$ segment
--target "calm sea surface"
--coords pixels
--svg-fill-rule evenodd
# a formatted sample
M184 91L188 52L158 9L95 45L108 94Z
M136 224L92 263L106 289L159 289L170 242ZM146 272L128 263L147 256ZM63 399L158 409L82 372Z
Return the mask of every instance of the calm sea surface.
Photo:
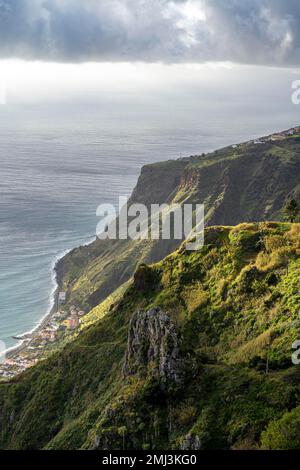
M130 195L138 177L141 166L148 163L197 154L297 124L296 117L272 108L259 114L250 108L232 110L225 106L211 110L181 108L176 110L171 106L152 107L138 106L121 110L116 106L80 106L75 107L7 106L0 107L0 338L9 348L17 343L11 337L33 329L50 308L53 285L53 262L66 251L94 237L97 220L95 213L98 204L106 202L116 203L118 195Z

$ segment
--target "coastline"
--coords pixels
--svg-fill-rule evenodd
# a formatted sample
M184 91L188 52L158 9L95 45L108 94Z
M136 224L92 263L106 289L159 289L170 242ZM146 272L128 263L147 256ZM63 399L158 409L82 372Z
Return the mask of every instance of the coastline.
M88 242L80 244L72 248L64 250L61 254L55 257L53 261L51 270L52 274L52 279L53 287L50 294L50 305L48 311L41 319L37 325L31 330L18 335L21 341L4 352L5 360L12 360L16 358L20 353L25 352L30 345L40 334L48 324L52 320L54 315L58 312L58 297L60 289L61 281L58 275L57 268L58 264L70 253L75 249L83 246L87 246L95 241L95 236L90 236ZM92 238L94 240L89 240Z
M19 335L20 341L17 345L13 346L4 352L6 359L12 359L26 349L34 338L36 338L43 329L52 318L57 311L57 305L60 281L59 281L56 268L58 263L73 250L71 249L69 250L65 250L59 255L55 257L53 261L51 270L52 274L52 279L53 287L49 296L50 300L50 306L47 313L43 316L37 325L31 330L23 333ZM30 339L30 341L26 341L26 339Z
M50 310L42 319L36 327L30 332L25 333L20 335L20 339L21 343L14 346L5 352L5 359L12 359L27 348L32 340L36 338L49 322L57 311L57 304L59 289L58 284L54 292L51 294L53 297L52 306ZM23 335L24 339L21 339ZM26 341L28 337L29 341Z

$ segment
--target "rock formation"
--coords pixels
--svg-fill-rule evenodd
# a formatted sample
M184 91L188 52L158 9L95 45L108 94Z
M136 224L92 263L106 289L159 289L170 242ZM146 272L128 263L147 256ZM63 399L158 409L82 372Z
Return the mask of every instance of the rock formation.
M180 364L177 333L174 325L168 314L159 309L158 307L147 312L139 311L132 317L129 328L128 341L123 370L124 376L127 376L139 373L145 374L151 372L160 379L162 383L171 382L181 384L180 370Z

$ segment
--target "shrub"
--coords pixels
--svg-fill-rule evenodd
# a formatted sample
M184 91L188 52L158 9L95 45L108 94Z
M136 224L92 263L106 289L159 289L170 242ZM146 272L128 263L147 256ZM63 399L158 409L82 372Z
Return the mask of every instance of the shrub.
M300 406L299 406L290 412L284 414L280 419L276 421L272 421L264 432L262 433L261 440L262 448L270 450L293 450L300 449Z
M277 235L273 235L265 238L265 246L267 253L271 253L284 247L287 245L287 241L281 236Z
M271 253L261 252L259 253L256 259L256 265L257 269L263 272L266 272L270 270L275 269L282 267L286 267L288 263L290 258L295 252L294 248L283 247Z

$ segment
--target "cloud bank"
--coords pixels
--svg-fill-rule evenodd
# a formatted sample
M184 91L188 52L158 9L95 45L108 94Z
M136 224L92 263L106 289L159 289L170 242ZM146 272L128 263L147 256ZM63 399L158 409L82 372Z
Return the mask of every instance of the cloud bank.
M135 61L176 63L187 62L228 61L241 63L283 66L300 66L300 0L0 0L0 58L15 58L61 62L113 61Z

